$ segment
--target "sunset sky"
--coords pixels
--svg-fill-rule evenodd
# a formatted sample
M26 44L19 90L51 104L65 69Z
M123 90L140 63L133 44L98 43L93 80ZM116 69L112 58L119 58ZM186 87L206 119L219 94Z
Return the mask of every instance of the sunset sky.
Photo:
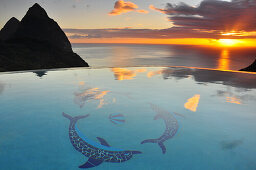
M13 16L21 20L28 8L37 2L45 9L50 17L57 21L68 36L72 43L137 43L160 44L189 44L202 45L225 46L240 46L244 47L249 46L256 46L255 40L256 36L256 0L238 0L228 1L206 0L202 1L198 0L192 0L183 2L179 0L117 0L41 0L37 1L27 0L1 0L0 5L0 29Z

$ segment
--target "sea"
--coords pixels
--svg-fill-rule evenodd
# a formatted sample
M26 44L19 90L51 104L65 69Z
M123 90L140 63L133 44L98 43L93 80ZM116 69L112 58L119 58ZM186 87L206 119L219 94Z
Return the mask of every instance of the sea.
M256 48L232 47L212 47L206 46L184 45L165 45L131 44L72 44L74 52L80 55L92 68L113 67L124 67L151 66L178 66L195 67L216 69L225 70L238 70L248 66L255 60L256 56Z

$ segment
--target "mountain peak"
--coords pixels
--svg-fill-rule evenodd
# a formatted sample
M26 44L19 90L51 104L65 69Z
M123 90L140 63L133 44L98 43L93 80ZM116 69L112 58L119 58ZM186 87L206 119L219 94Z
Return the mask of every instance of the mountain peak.
M19 20L17 18L13 17L6 23L19 23Z
M20 22L15 18L11 18L6 25L0 32L0 71L26 70L45 69L53 68L76 67L88 67L88 64L79 56L73 52L71 45L67 37L63 31L57 23L53 19L49 18L46 11L37 3L30 7L26 14ZM42 77L45 73L42 72L37 74Z
M46 12L40 5L36 3L31 7L30 7L28 11L21 21L13 39L13 41L40 41L41 43L45 43L60 50L65 51L72 52L72 48L70 43L68 39L65 34L56 22L48 16Z
M29 17L45 18L49 18L45 10L37 3L36 3L31 7L30 7L26 14L24 18Z
M20 22L19 20L14 17L12 17L4 26L0 32L0 40L3 40L4 41L12 37L16 31Z
M31 7L34 8L43 8L37 3L36 3Z

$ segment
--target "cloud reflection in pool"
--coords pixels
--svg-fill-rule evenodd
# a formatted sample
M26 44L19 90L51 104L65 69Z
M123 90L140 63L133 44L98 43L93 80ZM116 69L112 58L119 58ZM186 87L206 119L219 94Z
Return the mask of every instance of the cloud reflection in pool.
M197 111L198 103L199 105L200 96L200 95L198 94L194 95L191 99L190 97L184 105L185 108L193 112L196 112Z
M118 80L130 80L134 78L137 74L138 73L146 72L146 69L139 69L131 70L124 68L112 68L112 72L114 72L115 79Z
M195 81L201 84L202 83L210 83L221 84L239 88L251 89L255 89L256 87L256 83L255 74L247 73L242 73L224 71L214 70L201 69L187 68L183 67L177 68L169 67L171 68L161 69L150 73L148 77L152 77L153 75L162 74L163 78L165 79L169 79L173 78L180 79L192 77Z
M102 91L98 88L85 88L87 89L83 89L78 92L74 93L75 97L74 102L80 106L81 109L85 104L87 102L94 100L99 100L99 106L98 104L97 108L100 108L105 104L104 97L106 95L111 91Z

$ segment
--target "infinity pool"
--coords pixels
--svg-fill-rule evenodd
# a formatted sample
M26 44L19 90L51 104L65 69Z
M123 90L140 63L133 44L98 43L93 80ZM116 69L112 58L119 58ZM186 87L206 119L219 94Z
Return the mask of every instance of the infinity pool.
M198 170L237 169L255 169L256 165L255 159L256 153L256 74L178 67L136 67L131 68L80 69L46 70L30 72L0 73L0 169L7 170L50 170L67 170L84 168L116 170L114 169L145 170L194 169Z

